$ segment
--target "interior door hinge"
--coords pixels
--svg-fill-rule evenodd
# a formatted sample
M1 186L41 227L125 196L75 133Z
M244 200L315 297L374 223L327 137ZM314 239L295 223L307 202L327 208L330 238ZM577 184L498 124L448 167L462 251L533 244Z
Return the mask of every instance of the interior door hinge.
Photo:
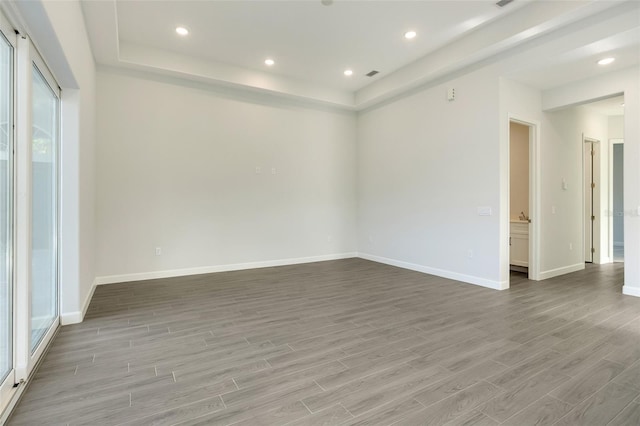
M596 185L596 184L592 182L591 184L591 188L594 189Z
M595 248L591 248L591 253L595 253Z
M595 220L595 216L592 215L591 218L592 222L593 221Z
M591 150L591 156L595 156L595 151L593 150Z

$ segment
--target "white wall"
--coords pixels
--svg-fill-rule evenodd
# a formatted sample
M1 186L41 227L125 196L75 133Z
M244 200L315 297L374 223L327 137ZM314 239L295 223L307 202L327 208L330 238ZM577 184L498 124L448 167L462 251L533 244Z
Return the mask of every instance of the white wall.
M98 74L97 223L98 259L97 272L99 283L264 265L258 262L285 262L349 256L356 252L355 231L356 198L355 115L349 112L339 112L299 106L272 98L213 90L202 85L142 74L101 70ZM155 247L161 247L162 255L156 256Z
M503 287L499 273L499 193L500 181L498 124L498 78L494 69L483 69L442 84L422 90L392 102L361 113L358 118L358 230L359 251L363 257L495 288ZM447 102L446 87L456 87L457 100ZM480 206L491 207L492 216L478 216Z
M608 139L624 139L624 115L618 116L610 116L608 120L608 126L609 130Z
M16 2L16 6L31 38L39 49L62 88L61 113L60 192L60 240L59 244L61 320L63 324L80 322L89 303L95 279L95 189L94 166L95 126L95 66L86 31L80 3L75 1L46 1Z

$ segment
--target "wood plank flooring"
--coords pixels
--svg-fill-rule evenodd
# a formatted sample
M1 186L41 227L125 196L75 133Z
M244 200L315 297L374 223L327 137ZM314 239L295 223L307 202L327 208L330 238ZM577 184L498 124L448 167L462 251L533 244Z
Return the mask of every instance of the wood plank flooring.
M11 419L9 425L389 425L640 425L640 299L621 295L623 264L588 265L586 270L541 282L531 282L513 274L511 289L501 292L358 259L101 286L96 291L84 323L63 327Z

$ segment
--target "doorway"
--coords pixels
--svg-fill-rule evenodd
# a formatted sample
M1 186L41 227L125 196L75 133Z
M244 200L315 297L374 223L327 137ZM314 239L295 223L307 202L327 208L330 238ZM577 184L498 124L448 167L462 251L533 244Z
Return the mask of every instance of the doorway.
M535 219L538 205L537 182L538 136L537 131L538 125L533 122L510 116L509 126L509 247L508 245L510 278L515 277L534 280L538 280L537 249L537 225Z

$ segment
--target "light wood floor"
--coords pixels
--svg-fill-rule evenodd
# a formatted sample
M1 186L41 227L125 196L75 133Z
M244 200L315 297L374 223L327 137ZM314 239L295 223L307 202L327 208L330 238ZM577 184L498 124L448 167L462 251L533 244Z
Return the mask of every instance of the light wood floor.
M84 323L62 328L9 424L14 425L161 425L178 424L227 425L414 424L437 425L640 425L640 299L621 295L622 264L587 266L587 270L541 282L530 282L514 274L511 289L501 292L357 259L102 286L97 289Z

